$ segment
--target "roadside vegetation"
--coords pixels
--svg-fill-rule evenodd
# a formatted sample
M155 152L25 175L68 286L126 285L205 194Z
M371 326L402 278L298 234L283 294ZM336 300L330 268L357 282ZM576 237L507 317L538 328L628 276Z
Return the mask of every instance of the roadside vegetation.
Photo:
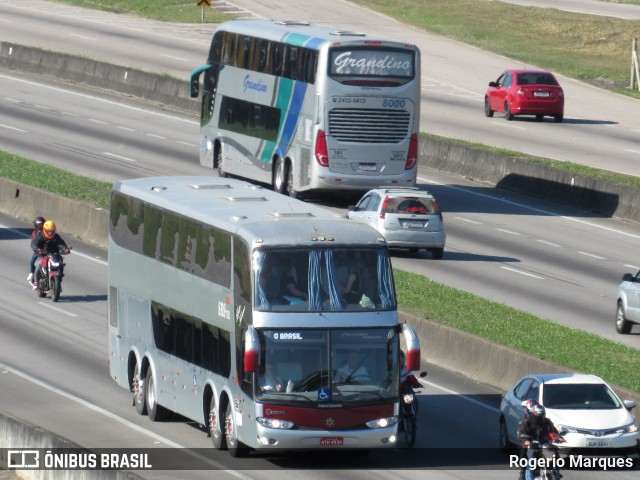
M436 282L420 275L394 269L398 302L401 309L422 318L427 318L482 337L577 371L595 374L614 384L640 392L640 378L637 374L638 356L637 350L577 329L569 328L515 309ZM0 176L67 197L95 204L108 210L111 183L79 176L62 169L23 158L16 155L0 152ZM614 330L613 312L609 321Z
M202 7L198 6L196 0L187 1L183 0L53 0L55 1L80 7L122 14L129 14L161 21L185 23L202 23ZM204 8L204 23L220 23L231 18L212 8ZM218 0L210 0L211 5Z

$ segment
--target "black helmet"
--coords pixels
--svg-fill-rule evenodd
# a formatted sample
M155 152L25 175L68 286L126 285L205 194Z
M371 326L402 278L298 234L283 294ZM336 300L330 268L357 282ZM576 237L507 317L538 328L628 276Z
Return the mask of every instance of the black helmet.
M39 216L35 218L33 222L34 228L38 230L42 230L45 222L45 219L41 216Z
M544 406L538 404L534 406L531 412L534 418L536 418L540 420L544 419L546 415L546 411Z

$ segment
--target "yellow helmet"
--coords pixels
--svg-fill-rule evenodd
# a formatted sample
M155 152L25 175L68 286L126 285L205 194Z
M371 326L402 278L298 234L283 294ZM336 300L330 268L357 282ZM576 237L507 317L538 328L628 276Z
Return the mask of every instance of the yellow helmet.
M55 236L56 232L56 224L52 221L46 221L43 226L43 232L44 236L48 239L51 239Z

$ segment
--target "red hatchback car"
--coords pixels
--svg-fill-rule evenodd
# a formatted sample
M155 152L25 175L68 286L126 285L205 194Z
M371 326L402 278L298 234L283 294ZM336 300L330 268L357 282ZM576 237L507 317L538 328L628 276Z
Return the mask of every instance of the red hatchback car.
M544 116L552 116L556 122L562 122L564 115L564 92L556 79L549 71L533 70L507 70L494 82L490 82L485 95L485 113L486 117L492 117L495 112L504 112L505 119L512 120L517 115L535 115L537 120L542 120Z

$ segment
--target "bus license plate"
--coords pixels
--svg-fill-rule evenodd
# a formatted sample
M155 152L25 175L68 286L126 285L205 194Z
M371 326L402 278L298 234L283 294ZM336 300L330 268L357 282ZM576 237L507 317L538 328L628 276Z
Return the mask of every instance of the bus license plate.
M359 169L362 171L377 171L377 165L374 163L360 163L359 165Z
M323 446L334 446L343 445L344 441L344 437L321 437L320 441L320 445Z

